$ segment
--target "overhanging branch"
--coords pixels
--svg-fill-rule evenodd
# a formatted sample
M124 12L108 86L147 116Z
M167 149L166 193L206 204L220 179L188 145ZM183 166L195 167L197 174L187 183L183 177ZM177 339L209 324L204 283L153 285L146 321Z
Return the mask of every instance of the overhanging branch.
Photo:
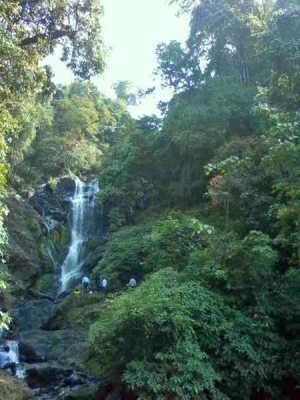
M40 33L28 38L22 40L20 44L23 47L30 45L36 44L40 40L46 40L50 42L50 41L58 39L63 37L67 37L71 39L75 37L76 32L67 30L58 30L60 31L55 31L50 34L44 34Z

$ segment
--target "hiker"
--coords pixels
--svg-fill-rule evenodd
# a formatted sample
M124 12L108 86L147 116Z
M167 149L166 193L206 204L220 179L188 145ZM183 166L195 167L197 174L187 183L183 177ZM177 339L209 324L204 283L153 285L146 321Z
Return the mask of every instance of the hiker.
M86 276L83 276L82 280L82 284L85 291L88 292L89 287L90 283L90 279Z
M95 289L98 293L99 292L101 291L101 287L102 279L101 275L96 275L95 278Z
M105 293L107 290L108 283L106 279L104 277L101 281L100 287L100 291L103 293Z
M15 376L16 374L16 364L14 361L13 363L9 354L10 351L10 347L8 346L4 346L2 351L0 353L0 368L4 370L9 369L11 369L12 375Z
M130 288L136 288L137 284L136 279L132 277L129 281L130 282L126 285Z

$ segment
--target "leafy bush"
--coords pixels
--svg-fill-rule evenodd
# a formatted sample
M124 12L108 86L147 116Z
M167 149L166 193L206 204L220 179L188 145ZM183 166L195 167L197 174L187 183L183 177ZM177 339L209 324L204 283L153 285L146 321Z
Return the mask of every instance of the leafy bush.
M278 254L272 247L272 241L268 236L259 231L252 231L242 239L232 233L225 234L217 231L211 238L206 248L192 253L189 259L189 264L185 271L190 277L201 281L205 285L215 289L218 289L230 297L236 306L243 307L262 314L270 312L270 304L271 300L270 293L273 288L275 275L275 266L278 259Z
M90 333L90 341L93 353L103 370L114 370L115 379L121 379L126 386L138 392L141 399L187 399L233 399L250 398L252 389L266 388L272 393L271 379L277 379L279 374L278 369L274 366L280 355L280 342L268 327L227 306L222 297L203 287L200 283L184 280L183 276L168 267L153 274L135 290L109 300L106 308L101 311L99 320L92 326ZM116 371L121 374L116 377Z
M147 255L143 264L143 268L144 272L151 272L163 268L170 267L181 270L185 267L190 253L203 247L209 237L213 232L213 228L200 222L198 219L186 217L176 218L169 216L156 224L152 230L145 238L145 251Z
M103 257L97 267L93 270L94 275L98 275L105 276L108 281L110 289L118 289L128 282L131 275L140 277L141 273L139 261L144 249L144 236L150 229L153 222L150 221L148 224L122 228L118 231L111 234L110 238L106 246Z

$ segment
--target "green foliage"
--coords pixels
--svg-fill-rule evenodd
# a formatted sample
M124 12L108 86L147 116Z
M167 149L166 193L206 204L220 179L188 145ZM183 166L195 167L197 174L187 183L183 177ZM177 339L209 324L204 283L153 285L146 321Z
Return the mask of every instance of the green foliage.
M211 202L212 209L224 217L226 224L234 219L241 222L245 234L245 227L248 229L262 229L268 231L271 219L268 210L273 201L272 188L272 173L261 167L261 162L269 148L269 143L263 138L253 136L249 138L232 141L217 151L215 162L209 163L205 168L206 174L212 174L208 188L208 196Z
M272 392L272 387L267 382L273 378L278 378L273 366L280 354L280 346L272 332L259 323L228 307L223 299L196 282L186 281L172 269L164 269L154 274L133 292L129 292L109 301L106 308L101 311L99 322L95 323L91 329L90 336L91 345L103 369L116 369L122 373L121 377L127 386L137 391L141 398L174 398L179 399L204 398L228 398L239 399L245 396L249 397L252 387L260 388L264 386Z
M105 186L101 201L108 201L113 208L110 220L113 231L138 219L147 207L160 209L161 215L149 230L135 240L135 226L117 231L110 238L104 266L109 271L118 271L113 280L118 281L125 254L131 259L125 268L130 274L135 261L139 259L145 281L134 291L116 295L109 301L92 329L90 338L95 357L103 371L111 371L117 384L121 382L143 399L190 399L251 398L257 391L275 400L281 396L283 380L291 376L300 379L298 358L292 356L299 353L299 331L300 200L299 167L299 6L297 1L180 1L174 0L184 12L191 12L190 35L185 46L175 41L158 46L158 70L164 85L172 88L176 93L168 104L162 105L163 121L145 119L122 126L116 139L104 153L101 176ZM182 214L169 212L171 208L182 210Z
M194 252L190 256L188 266L185 271L187 276L191 276L212 288L222 293L226 293L227 298L236 306L242 309L246 309L251 313L264 318L271 313L273 305L271 295L274 283L275 276L275 266L278 259L278 254L272 247L272 242L268 236L259 231L251 231L248 235L241 240L232 232L224 234L218 232L211 236L209 241L204 249Z
M113 101L100 94L92 84L78 80L68 87L55 87L51 82L51 71L39 68L39 60L53 51L56 44L62 44L62 57L79 77L90 77L104 68L100 30L101 8L98 1L15 1L1 2L0 8L0 196L7 181L19 189L69 174L88 177L98 175L102 185L100 200L109 210L109 229L103 257L93 272L93 277L106 277L113 293L100 305L103 296L96 294L85 296L76 290L57 307L55 322L60 329L75 326L82 331L96 319L90 333L92 364L97 366L97 373L110 373L117 389L122 384L143 399L250 399L256 390L275 400L281 396L282 381L291 376L299 379L299 299L300 234L299 47L299 5L297 1L241 0L169 0L191 15L189 39L185 45L175 41L158 45L158 71L165 85L176 92L168 104L161 105L163 119L152 116L134 120L125 109L136 100L128 81L118 81L115 85L117 100ZM67 244L66 231L56 231L43 243L57 250L57 244ZM0 206L0 256L4 256L6 238L2 223L5 208ZM119 293L132 275L138 279L137 289ZM8 278L0 276L1 300L6 301ZM29 220L27 226L39 241L41 227ZM49 275L45 273L36 284L40 290L47 290ZM86 247L92 252L97 244L92 239ZM7 323L7 315L0 314L0 326Z
M123 214L125 214L121 209L117 207L112 207L109 213L109 223L110 231L112 232L117 230L123 226L126 225L126 215Z
M2 270L0 272L0 297L1 307L4 308L0 310L0 336L5 331L9 329L9 325L12 319L11 318L8 314L7 312L3 311L3 309L7 307L10 287L10 277L7 272L6 272Z
M125 126L118 142L105 152L101 168L100 179L104 184L104 190L101 195L103 201L108 201L115 205L120 204L128 211L142 208L158 200L172 206L179 203L187 205L195 204L202 200L205 189L206 179L202 169L211 158L217 148L239 131L246 135L252 128L251 106L254 93L253 89L243 89L232 78L224 77L210 80L200 88L176 95L172 100L169 105L167 114L161 128L156 122L143 119L136 123Z
M144 246L146 255L147 255L143 263L143 272L152 272L164 268L171 267L179 271L185 267L190 253L204 246L208 238L213 232L213 228L207 225L203 224L198 220L194 218L175 218L170 217L157 223L148 235L144 238L145 244Z
M87 245L87 249L90 253L91 252L95 250L99 247L100 243L101 242L97 239L90 239L90 241L89 239L87 243L86 247Z
M68 87L56 88L55 95L51 103L41 109L46 112L36 128L29 148L22 148L24 155L14 171L14 179L26 186L28 180L30 184L43 182L64 175L74 174L81 176L96 176L100 164L102 152L105 147L104 138L101 133L109 127L113 128L125 112L125 108L101 95L95 87L89 83L76 81Z
M100 18L102 9L98 0L90 0L84 3L72 2L65 0L61 1L55 0L50 4L46 1L37 2L28 0L17 0L16 2L8 1L2 4L0 9L1 31L1 36L13 46L17 54L23 56L22 63L32 61L29 57L33 55L44 56L53 51L56 45L60 44L62 47L62 59L78 75L85 78L103 71L103 52L100 31ZM10 36L13 31L14 35Z
M123 228L114 233L112 233L106 246L104 254L99 264L94 270L94 274L100 275L108 279L110 289L118 289L126 284L132 275L136 277L141 275L141 272L139 262L144 251L144 237L148 232L151 229L152 221L147 224L139 225Z
M132 213L133 209L142 209L152 201L156 194L156 189L153 184L154 177L158 173L158 166L153 165L152 155L157 153L156 146L159 139L156 128L150 130L143 120L138 122L128 119L120 129L119 135L118 139L114 145L108 148L103 157L100 173L100 181L104 184L104 188L100 196L102 201L118 207L123 211L125 215Z
M35 286L35 288L37 291L46 293L48 290L50 286L53 276L51 273L46 273L48 274L44 274L36 281Z
M173 40L168 45L161 43L157 48L157 53L159 60L159 72L164 81L164 86L173 88L176 92L183 89L191 89L198 86L201 81L201 72L199 64L193 57L191 53L183 50L180 43Z
M24 154L30 152L30 146L36 135L37 126L44 126L48 109L44 102L48 100L50 92L49 69L45 71L39 66L39 61L44 57L53 52L57 44L62 47L62 58L73 71L82 78L86 78L103 71L103 63L102 44L100 34L100 14L101 9L98 0L90 0L84 4L77 1L73 2L67 1L42 1L21 0L2 2L0 6L0 49L2 62L0 68L0 98L1 102L0 133L0 174L1 186L6 172L6 161L10 168L10 180L17 184L19 179L14 170L23 160ZM29 175L27 169L25 176Z
M33 235L34 237L37 241L41 240L42 234L42 230L39 221L35 218L31 218L26 221L26 224L29 229Z
M113 88L117 97L119 100L123 100L126 104L131 105L135 105L136 103L136 95L130 92L131 91L131 87L132 85L130 81L117 81L113 86Z
M99 315L99 309L100 303L102 299L100 293L89 293L88 295L77 288L58 305L55 309L53 319L53 323L56 327L61 329L70 328L74 329L74 327L79 328L83 328L87 332L88 328L91 324Z

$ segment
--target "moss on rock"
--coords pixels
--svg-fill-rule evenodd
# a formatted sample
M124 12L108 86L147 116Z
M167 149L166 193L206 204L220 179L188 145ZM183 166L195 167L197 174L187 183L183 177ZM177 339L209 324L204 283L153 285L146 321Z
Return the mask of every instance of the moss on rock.
M31 391L24 382L17 379L2 371L0 371L0 391L1 399L10 400L32 400L33 396Z
M63 301L57 306L52 322L57 329L68 328L72 327L79 328L88 329L91 324L98 318L101 306L103 302L103 295L99 293L84 293L79 289L75 289L73 293L63 299Z
M5 220L5 226L7 230L9 238L9 250L10 256L8 264L9 270L16 280L20 281L25 289L29 287L40 273L43 265L45 262L43 254L40 247L42 232L40 224L40 217L36 211L22 199L15 195L12 195L6 198L6 203L10 212Z
M43 293L47 292L50 287L53 278L53 274L47 273L45 274L43 274L36 282L34 286L34 289L40 292L44 292Z

